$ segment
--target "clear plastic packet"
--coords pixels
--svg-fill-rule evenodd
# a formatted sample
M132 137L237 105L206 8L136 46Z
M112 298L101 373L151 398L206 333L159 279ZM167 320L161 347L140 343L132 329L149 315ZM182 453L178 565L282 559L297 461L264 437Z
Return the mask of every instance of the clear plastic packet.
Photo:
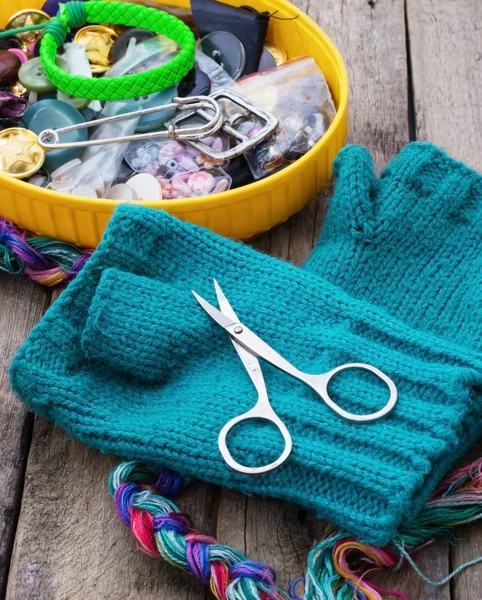
M174 56L178 50L178 46L173 40L161 35L146 40L140 43L129 47L127 54L113 65L109 71L105 73L104 77L117 77L142 72L169 62Z
M226 167L227 163L217 162L186 143L182 142L164 139L134 142L130 144L125 156L125 160L132 169L139 173L146 173L163 177L168 173L194 171L203 168L207 170ZM228 148L229 140L224 136L210 136L202 141L217 151L222 151Z
M104 198L118 175L129 143L120 143L94 146L86 148L79 162L69 163L52 174L52 180L48 187L53 190L75 195L81 195L91 197ZM134 118L103 124L95 129L91 139L117 138L132 135L136 129L139 118ZM113 116L107 107L100 115L100 117Z
M326 132L336 115L336 110L326 81L322 73L312 58L300 58L271 69L252 75L237 82L237 89L240 93L278 117L280 124L277 132L267 140L246 153L245 156L255 178L259 179L287 166L308 152ZM247 135L254 135L257 130L257 123L252 121L244 124Z
M230 189L232 182L231 177L221 169L217 168L208 170L204 168L192 171L184 171L180 172L172 171L157 177L162 189L163 199L174 199L189 198L209 195L226 191Z

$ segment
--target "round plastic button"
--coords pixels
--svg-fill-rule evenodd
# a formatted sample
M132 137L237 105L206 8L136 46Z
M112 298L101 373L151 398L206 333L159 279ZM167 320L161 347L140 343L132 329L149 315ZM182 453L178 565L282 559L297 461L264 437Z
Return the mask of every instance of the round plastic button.
M40 58L35 58L22 65L18 73L18 77L23 86L30 91L43 93L55 90L55 87L46 76L42 62ZM66 60L60 57L56 57L56 65L64 70L68 71L68 65Z
M197 68L193 68L188 74L178 85L178 93L179 97L183 97L203 95L209 95L211 88L211 81L207 74Z
M0 51L0 86L5 86L14 83L17 79L18 73L22 63L18 57L11 52L7 50L8 51Z
M23 117L24 121L28 128L37 134L46 129L56 129L65 127L70 125L81 124L84 120L80 112L69 104L58 100L43 100L36 103L29 108ZM83 148L68 148L48 151L45 162L45 168L52 171L71 160L79 157L83 153ZM61 135L60 139L63 143L68 142L86 141L88 134L87 129L83 128L78 130Z
M109 107L109 116L113 116L150 108L157 107L167 104L172 103L173 98L177 95L177 87L174 86L151 95L116 103L112 102ZM137 126L136 131L141 133L152 131L160 128L170 119L175 115L176 108L166 110L157 112L141 117Z
M153 175L142 173L134 176L127 182L127 186L131 187L136 194L139 200L148 200L153 201L158 200L162 200L162 189L160 183Z
M205 36L202 40L198 41L198 46L202 52L214 60L236 81L241 75L246 65L246 51L242 42L235 36L228 32L220 31L213 32Z
M117 184L112 187L109 191L107 195L111 200L128 201L126 202L138 200L137 194L134 188L126 184Z
M26 63L28 60L28 55L22 49L16 48L10 48L8 51L12 53L19 58L20 61L22 65Z

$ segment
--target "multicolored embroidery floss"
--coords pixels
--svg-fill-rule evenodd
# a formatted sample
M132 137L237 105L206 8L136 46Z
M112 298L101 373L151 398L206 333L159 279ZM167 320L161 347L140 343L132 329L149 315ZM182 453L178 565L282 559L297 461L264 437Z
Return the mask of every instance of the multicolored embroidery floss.
M276 573L270 566L248 560L239 552L197 532L189 516L180 512L172 500L182 489L181 475L167 469L157 472L144 464L136 462L126 462L119 465L112 471L109 484L119 517L131 530L141 550L153 557L161 557L172 565L192 573L206 585L210 585L216 600L302 600L295 591L304 578L291 582L288 595L276 586ZM461 566L439 582L430 581L417 568L412 557L414 553L442 536L454 541L454 527L482 519L482 458L473 463L452 473L443 481L411 524L400 532L399 538L388 546L381 548L362 543L330 526L309 555L305 580L305 600L382 600L385 594L408 600L404 594L397 591L384 589L365 579L370 572L387 568L396 569L408 562L424 580L433 585L442 585L463 569L482 560L480 557Z
M0 270L13 275L27 275L33 280L45 286L52 287L76 277L94 250L80 249L71 244L44 237L39 237L20 230L10 221L0 218Z

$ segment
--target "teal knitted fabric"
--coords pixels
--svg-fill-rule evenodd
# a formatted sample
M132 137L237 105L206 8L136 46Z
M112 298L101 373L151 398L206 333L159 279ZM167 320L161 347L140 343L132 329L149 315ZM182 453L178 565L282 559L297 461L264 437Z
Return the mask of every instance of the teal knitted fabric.
M350 146L340 152L335 162L335 192L330 205L325 225L316 248L305 265L307 269L324 277L353 296L384 308L394 316L413 326L477 349L482 349L482 176L430 144L417 142L408 145L392 160L377 181L370 153L362 147Z
M100 246L83 271L48 312L16 356L11 368L11 383L16 393L37 413L51 419L85 444L115 455L162 464L194 477L251 493L273 496L297 503L371 543L384 544L394 537L398 527L415 513L466 446L468 425L480 419L482 366L479 355L427 333L413 330L378 308L351 297L319 277L151 209L131 206L119 206ZM400 399L391 416L373 423L353 423L336 416L307 386L264 364L263 369L271 402L293 436L293 451L287 462L275 471L255 477L234 472L223 462L217 446L218 432L228 420L255 405L256 393L225 332L210 320L191 295L192 288L215 303L212 278L216 276L241 320L298 367L309 372L324 372L344 362L366 362L383 369L397 384ZM370 374L354 371L338 376L330 387L331 396L343 407L354 412L372 412L386 402L386 388ZM282 440L256 421L236 429L228 441L236 459L246 464L263 464L281 454Z

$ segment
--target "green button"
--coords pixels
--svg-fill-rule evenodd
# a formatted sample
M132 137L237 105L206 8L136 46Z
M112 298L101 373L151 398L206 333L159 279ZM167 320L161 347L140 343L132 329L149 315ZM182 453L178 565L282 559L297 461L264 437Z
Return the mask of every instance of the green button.
M46 76L42 62L40 57L36 57L23 64L18 73L18 78L23 86L30 91L43 93L55 90L55 87ZM61 57L57 56L56 61L57 66L68 72L68 65L66 60Z

